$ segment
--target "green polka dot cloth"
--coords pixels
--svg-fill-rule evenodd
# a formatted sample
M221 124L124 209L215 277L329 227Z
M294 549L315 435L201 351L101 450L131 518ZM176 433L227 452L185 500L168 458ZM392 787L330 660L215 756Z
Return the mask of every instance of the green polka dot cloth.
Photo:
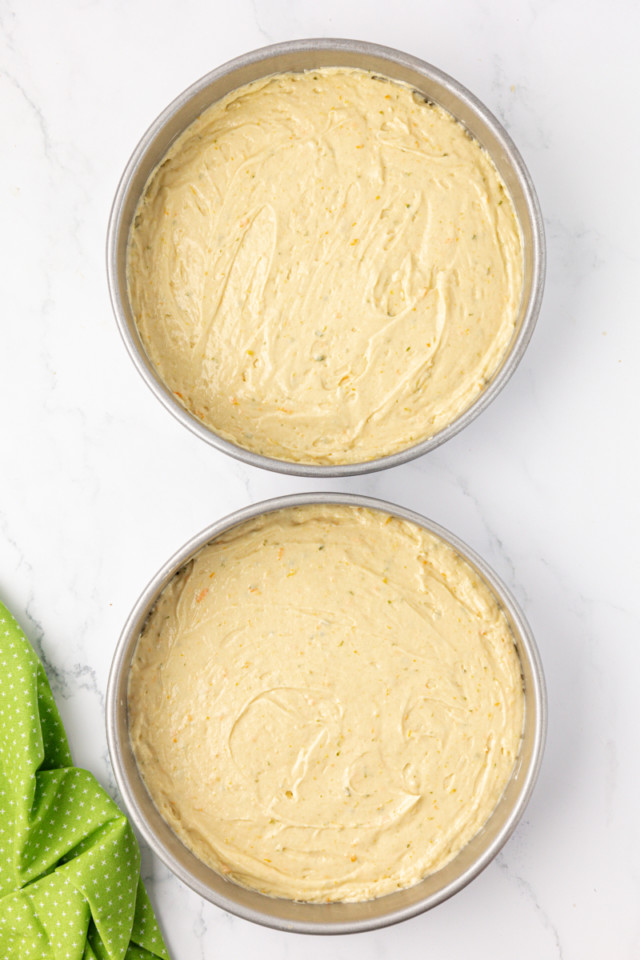
M15 960L170 960L139 874L141 854L127 819L88 771L73 767L66 735L42 665L10 612L0 602L0 959Z

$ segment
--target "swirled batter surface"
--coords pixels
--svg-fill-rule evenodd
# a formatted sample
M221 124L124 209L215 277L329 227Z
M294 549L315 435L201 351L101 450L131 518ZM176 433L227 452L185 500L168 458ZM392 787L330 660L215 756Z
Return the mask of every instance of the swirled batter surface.
M224 438L250 450L287 461L322 464L361 462L398 452L440 431L470 406L499 367L513 334L522 288L522 242L512 203L488 154L448 113L415 94L408 86L358 70L327 68L314 72L278 75L240 88L209 108L175 143L152 177L139 204L128 244L129 297L145 348L163 380L186 408Z
M366 900L413 884L449 861L487 821L509 779L520 744L524 702L519 658L505 617L487 586L450 546L419 527L377 511L339 504L284 509L237 527L205 547L167 586L147 621L132 662L128 694L131 740L142 776L161 814L198 858L239 883L271 895L304 900Z

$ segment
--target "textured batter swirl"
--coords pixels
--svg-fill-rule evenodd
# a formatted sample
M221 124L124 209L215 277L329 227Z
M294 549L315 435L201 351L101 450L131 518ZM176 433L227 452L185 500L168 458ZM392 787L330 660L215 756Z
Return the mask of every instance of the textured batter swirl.
M317 464L360 462L397 452L443 429L477 398L502 361L514 330L522 286L522 243L512 203L489 156L447 112L417 96L409 87L362 71L327 68L315 72L279 75L242 87L208 109L175 143L152 176L138 207L128 247L129 294L143 343L161 377L185 407L223 437L247 449L284 460Z
M129 686L129 714L132 745L144 780L163 817L201 860L240 883L272 895L305 900L365 900L408 886L447 863L487 821L508 780L519 748L523 717L521 666L505 617L488 588L450 546L414 525L369 509L324 505L285 509L237 527L208 545L166 587L146 624L132 663Z

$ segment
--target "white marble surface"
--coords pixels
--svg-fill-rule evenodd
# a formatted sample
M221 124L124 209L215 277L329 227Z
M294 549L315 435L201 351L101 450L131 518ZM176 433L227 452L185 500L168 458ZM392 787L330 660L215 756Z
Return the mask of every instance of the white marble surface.
M427 914L388 930L331 939L282 934L239 920L198 899L145 850L144 873L174 960L231 956L377 959L428 955L439 960L640 957L640 846L636 822L640 779L638 740L638 439L638 238L640 156L637 119L639 9L633 0L510 0L412 0L184 1L0 0L2 121L0 242L2 273L0 372L0 595L12 608L45 661L78 764L88 767L113 791L103 724L104 693L112 651L125 617L146 580L187 537L230 510L281 492L316 489L319 482L270 475L229 460L190 435L162 409L138 376L119 339L107 297L103 240L111 199L127 157L148 123L185 86L228 58L269 42L305 36L346 36L386 43L428 60L464 82L502 120L520 148L537 186L547 226L549 265L544 307L528 353L506 390L464 433L420 461L368 477L325 483L327 489L359 491L403 503L443 523L485 556L518 596L535 632L546 670L550 703L549 741L539 782L522 824L495 863L458 896Z

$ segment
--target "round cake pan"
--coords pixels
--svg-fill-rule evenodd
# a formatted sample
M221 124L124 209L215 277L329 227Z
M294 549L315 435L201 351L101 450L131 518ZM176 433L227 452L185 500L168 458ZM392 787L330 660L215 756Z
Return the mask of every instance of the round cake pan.
M133 824L158 856L175 875L203 897L237 916L274 928L301 933L334 934L358 932L390 925L432 908L464 887L491 862L514 830L526 806L535 783L544 746L546 723L546 697L542 668L534 640L522 612L502 582L476 553L442 527L407 509L375 499L349 494L315 493L281 497L253 505L216 522L189 541L162 567L143 591L125 625L114 655L107 691L106 718L108 744L116 781ZM416 524L445 540L476 570L496 596L506 616L515 641L521 663L525 700L525 711L522 741L513 773L493 813L479 833L446 866L409 888L365 902L308 903L270 897L237 885L209 868L184 846L159 813L147 791L136 764L129 737L127 703L129 669L141 630L159 594L179 569L213 538L248 519L287 507L320 503L346 504L380 510Z
M111 299L123 340L141 376L164 406L188 429L221 451L257 467L303 476L345 476L375 471L400 464L432 450L470 423L499 393L519 363L532 334L541 303L545 270L545 250L542 218L530 176L517 149L499 122L467 89L436 68L405 53L374 44L352 40L306 39L268 46L234 59L201 78L171 103L146 132L129 160L117 190L109 224L107 244L107 268ZM173 142L207 107L238 87L265 76L287 71L301 71L331 66L362 68L409 84L457 118L490 155L511 196L522 232L524 257L523 292L510 348L482 394L457 419L433 436L394 454L373 460L339 465L300 464L256 454L225 440L185 409L160 379L146 353L134 321L127 288L126 255L131 222L148 178Z

